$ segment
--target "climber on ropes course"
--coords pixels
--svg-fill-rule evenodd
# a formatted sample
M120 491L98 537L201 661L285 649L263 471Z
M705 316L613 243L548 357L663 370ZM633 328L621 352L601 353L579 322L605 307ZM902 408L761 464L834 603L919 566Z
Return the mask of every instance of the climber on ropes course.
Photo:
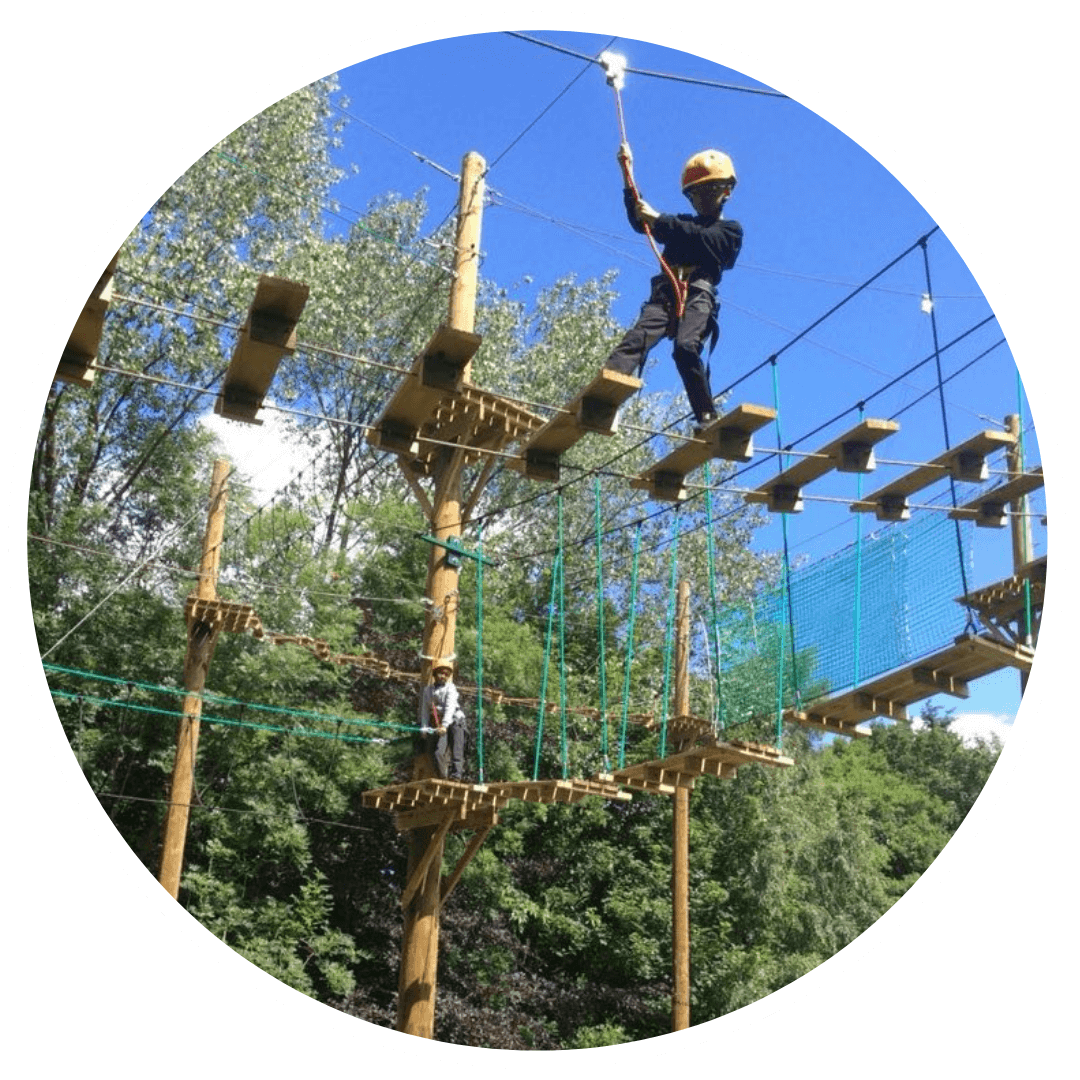
M459 703L458 692L453 680L453 668L442 663L433 669L433 684L425 686L421 699L418 718L422 733L426 736L435 764L437 775L442 779L464 780L466 717Z
M743 230L738 222L723 218L723 209L738 180L730 156L713 148L692 155L682 168L681 188L696 213L675 215L660 213L641 197L633 178L633 157L626 135L621 103L625 59L606 52L600 58L615 93L621 139L617 156L624 179L624 201L631 228L647 236L663 271L651 279L651 290L637 318L603 366L624 374L638 376L652 348L665 336L674 340L674 358L696 421L696 433L716 419L708 362L702 356L706 339L710 341L710 356L719 337L717 288L724 271L732 269L742 246Z

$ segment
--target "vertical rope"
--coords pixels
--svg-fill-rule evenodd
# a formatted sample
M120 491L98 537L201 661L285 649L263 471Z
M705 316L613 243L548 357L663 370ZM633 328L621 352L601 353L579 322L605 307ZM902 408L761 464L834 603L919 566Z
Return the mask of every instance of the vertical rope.
M620 769L625 766L629 706L631 669L634 650L634 638L636 614L636 605L638 586L638 570L643 520L639 520L636 526L632 567L629 612L628 637L624 673L621 727L620 731L618 764Z
M483 742L483 576L484 569L483 554L483 522L481 521L478 528L477 547L477 581L476 604L477 637L476 646L476 668L477 702L476 710L477 724L477 745L478 783L483 784L485 780L484 771Z
M562 556L561 547L553 559L551 575L551 585L548 608L548 617L539 701L533 775L533 780L539 779L539 766L546 706L546 698L553 634L557 583L559 579L559 566Z
M782 743L785 639L789 626L791 635L792 684L794 697L797 706L800 697L797 679L794 617L790 586L790 555L787 525L787 512L781 512L783 550L781 606L781 627L777 663L777 695L776 746L781 749ZM776 416L775 425L777 434L778 456L778 474L783 472L786 462L786 455L783 450L780 400L776 356L771 357L773 393ZM785 609L788 621L787 628L783 623Z
M713 666L715 674L716 699L712 724L715 731L725 729L724 710L720 664L720 649L716 582L713 508L712 499L712 487L710 463L706 460L705 467L707 552L711 610L710 641L713 658Z
M677 503L672 519L671 562L667 623L665 635L661 731L659 757L663 759L666 754L667 733L669 714L671 673L675 620L677 571L677 558L679 534L679 507Z
M928 251L927 237L922 237L919 242L922 250L926 284L926 295L930 317L937 378L937 384L946 451L951 449L948 426L943 376L940 353ZM970 603L966 600L969 590L964 562L960 520L954 521L958 561L962 584L962 594L965 599L967 618L965 630L975 631L975 617ZM955 480L950 471L949 480L952 506L956 509L957 501Z
M854 624L853 631L854 640L853 655L853 672L852 687L858 686L860 681L861 620L862 578L862 548L863 534L861 514L854 514L856 530L856 562L855 591L853 609ZM861 500L863 492L863 473L858 473L856 477L857 499ZM859 418L860 422L864 419L865 403L859 402Z
M1018 469L1021 474L1026 471L1026 461L1024 435L1023 388L1018 369L1017 371L1017 406L1018 428ZM1031 584L1030 575L1024 578L1024 597L1025 641L1030 646L1033 640L1033 626ZM1025 565L1031 561L1032 553L1028 548L1028 530L1026 520L1022 519L1021 538L1021 555ZM1026 496L1020 504L1024 511L1028 509Z
M599 647L599 684L601 723L602 769L606 774L610 770L606 668L604 605L604 590L601 551L601 502L600 477L595 476L595 513L598 639Z
M567 700L567 678L565 636L565 572L563 509L563 498L561 489L558 493L558 546L560 555L559 562L558 593L560 676L560 720L562 779L568 778Z

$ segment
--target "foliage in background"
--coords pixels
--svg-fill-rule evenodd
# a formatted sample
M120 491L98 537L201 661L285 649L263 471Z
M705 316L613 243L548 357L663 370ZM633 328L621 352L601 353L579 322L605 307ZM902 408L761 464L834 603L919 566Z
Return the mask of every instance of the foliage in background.
M396 372L329 355L314 345L404 367L443 317L448 222L425 237L426 194L384 197L346 227L335 203L333 79L287 97L215 146L165 193L123 245L100 361L209 392L102 374L88 391L55 383L43 412L28 503L28 560L35 626L51 672L58 714L88 782L146 870L156 874L185 643L182 607L198 563L213 439L203 424L261 272L309 283L300 347L274 383L277 404L307 413L285 423L286 437L308 463L271 503L259 504L241 476L231 478L220 595L254 604L267 629L320 636L341 652L367 651L405 672L417 668L427 547L415 536L425 525L392 460L371 450L362 434L397 382ZM181 901L216 937L297 990L383 1026L394 1022L405 849L388 815L361 808L363 791L407 776L417 688L321 663L306 651L227 634L213 656L207 713L202 732ZM784 733L793 769L744 768L736 781L700 782L691 801L694 1022L746 1005L797 977L852 941L912 884L960 824L994 764L996 747L965 747L940 716L924 730L881 728L866 742L820 746L798 731ZM597 1046L660 1034L669 1026L671 803L639 795L628 804L510 805L444 910L437 1038L471 1045L527 1049ZM671 423L681 410L660 396L638 395L612 439L584 440L568 454L564 490L567 684L571 702L597 702L600 662L593 537L596 493L579 471L606 463L599 494L604 540L606 677L612 701L620 697L633 538L646 504L631 497L625 477L647 464L643 431ZM535 697L542 677L557 495L497 468L479 505L486 554L501 565L484 580L484 681L511 696ZM591 376L620 330L611 318L612 279L554 282L528 310L494 282L482 282L476 382L524 401L559 402ZM642 521L641 586L630 697L633 709L659 708L666 623L669 515ZM751 555L748 542L760 513L719 494L715 508L719 599L728 604L777 579L777 560ZM536 714L502 705L484 708L487 778L532 775ZM680 511L679 575L706 582L704 509L697 499ZM750 664L728 675L724 692L740 716L771 700L771 676ZM598 722L571 717L566 738L572 771L598 768ZM461 574L460 670L471 678L476 652L474 569ZM557 724L550 720L541 774L560 770ZM713 691L703 662L694 672L694 708L707 709ZM635 729L632 753L656 754L656 736ZM93 683L77 671L110 674L119 683ZM466 840L452 835L447 858L455 860ZM109 596L83 628L68 632Z

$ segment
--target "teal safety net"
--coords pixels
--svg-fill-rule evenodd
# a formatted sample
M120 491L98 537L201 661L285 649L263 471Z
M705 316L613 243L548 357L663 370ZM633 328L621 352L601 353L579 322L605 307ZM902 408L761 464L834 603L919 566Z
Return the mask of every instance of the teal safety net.
M957 599L963 592L956 523L941 512L916 512L909 522L886 525L862 537L860 542L791 572L786 593L781 584L759 592L748 602L725 607L718 619L721 665L718 719L723 726L776 712L776 686L782 685L785 706L846 690L949 645L969 623L967 610ZM972 566L971 526L965 522L960 531L963 558L970 578Z

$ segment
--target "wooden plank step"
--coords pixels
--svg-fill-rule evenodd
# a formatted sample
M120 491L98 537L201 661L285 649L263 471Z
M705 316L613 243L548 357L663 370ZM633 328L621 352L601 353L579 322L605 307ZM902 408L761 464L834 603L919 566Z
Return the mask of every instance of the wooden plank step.
M257 414L269 389L282 356L294 354L296 346L296 326L309 295L309 287L305 284L263 274L259 279L254 297L229 363L221 390L215 402L215 413L226 418L254 424L262 424Z
M947 475L964 482L984 482L989 476L986 457L993 452L1014 444L1017 438L1009 433L993 430L986 430L976 434L961 444L939 455L930 462L920 466L896 479L884 487L849 505L853 513L874 512L877 519L884 521L904 521L910 518L909 497Z
M603 369L564 409L557 413L532 434L524 445L520 456L508 462L508 466L534 480L559 481L562 454L588 433L610 436L616 432L620 406L642 387L642 379L607 369Z
M877 467L873 448L878 442L899 430L899 424L890 420L870 418L862 421L850 430L832 441L814 454L803 458L755 490L744 495L745 502L766 504L770 512L799 513L803 508L803 488L809 483L834 470L847 473L868 473Z
M409 374L405 376L368 435L369 442L378 448L412 457L419 451L416 438L420 428L429 420L444 399L458 395L461 391L466 367L479 348L482 338L478 335L441 325L415 360Z
M688 495L685 485L686 476L713 458L744 462L751 460L753 455L753 433L776 417L776 409L743 402L703 429L699 437L684 441L662 459L631 481L631 488L648 491L653 499L671 501L683 501Z
M959 520L974 520L978 527L1003 528L1008 522L1007 505L1016 503L1025 496L1042 487L1044 483L1042 467L1038 466L1030 472L1022 474L1007 482L990 489L961 506L952 510L948 517Z
M57 367L55 380L87 388L93 384L95 373L92 366L96 359L103 330L105 314L112 299L114 288L114 275L118 260L118 252L111 260L101 275L81 311L72 330Z
M957 603L974 609L985 619L996 623L1026 617L1029 589L1031 605L1036 613L1040 610L1044 599L1047 561L1045 556L1026 564L1010 577L972 591L964 596L955 598Z

